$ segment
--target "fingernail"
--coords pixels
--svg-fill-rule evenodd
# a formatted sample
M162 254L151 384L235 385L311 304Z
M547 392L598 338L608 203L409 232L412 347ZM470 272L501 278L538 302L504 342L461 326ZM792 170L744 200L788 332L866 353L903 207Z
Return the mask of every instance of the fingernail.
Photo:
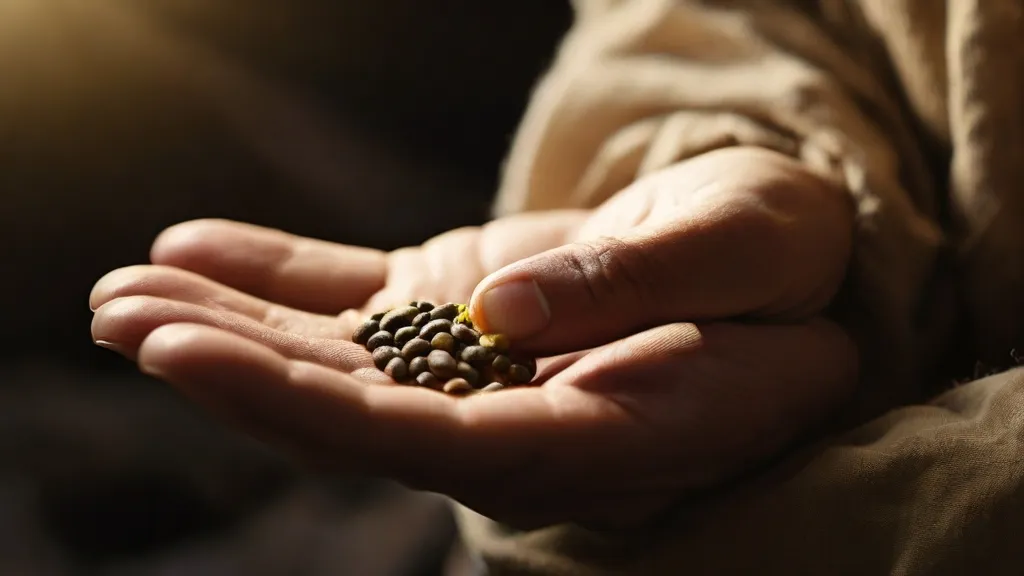
M545 329L550 321L550 311L549 304L536 281L528 281L516 281L500 284L484 292L481 297L481 305L487 330L491 332L502 333L513 339L529 337Z
M95 340L94 343L98 346L114 352L123 356L127 356L125 349L115 343L109 341L101 340Z

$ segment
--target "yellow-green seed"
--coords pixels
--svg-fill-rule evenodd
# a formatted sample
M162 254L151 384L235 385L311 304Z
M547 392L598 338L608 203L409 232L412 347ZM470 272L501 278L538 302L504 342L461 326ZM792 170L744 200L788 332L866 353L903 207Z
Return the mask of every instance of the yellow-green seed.
M508 338L502 334L485 334L480 337L479 342L480 345L500 353L506 352L509 350L510 344Z

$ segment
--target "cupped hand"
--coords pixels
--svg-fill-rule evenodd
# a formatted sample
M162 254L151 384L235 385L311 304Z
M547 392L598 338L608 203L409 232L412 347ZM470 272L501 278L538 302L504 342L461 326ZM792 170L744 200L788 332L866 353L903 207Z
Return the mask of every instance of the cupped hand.
M138 362L141 369L169 383L228 422L311 463L334 471L389 477L415 488L444 493L485 515L522 527L569 521L600 527L620 527L647 520L693 489L724 480L780 450L798 434L822 420L851 390L857 374L856 350L838 327L818 316L841 282L850 248L852 216L845 197L783 157L755 150L735 149L708 154L638 181L596 210L529 213L447 233L418 246L389 253L322 242L233 222L201 221L175 226L160 236L152 248L152 265L119 269L99 280L91 296L94 340ZM363 313L410 300L467 301L476 324L510 333L526 348L542 356L537 385L459 399L416 387L392 385L373 367L368 352L347 340Z

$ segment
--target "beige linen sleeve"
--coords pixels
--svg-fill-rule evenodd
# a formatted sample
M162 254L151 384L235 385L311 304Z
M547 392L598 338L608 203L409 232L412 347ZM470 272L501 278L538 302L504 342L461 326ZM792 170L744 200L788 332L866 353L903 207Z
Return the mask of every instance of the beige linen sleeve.
M856 337L864 357L862 409L870 413L911 402L785 459L734 484L692 496L660 524L626 534L600 534L565 525L518 533L460 507L459 519L467 545L485 559L491 576L739 574L899 574L903 575L1020 574L1024 566L1022 476L1024 456L1024 368L1002 372L952 389L926 402L922 381L933 379L941 343L965 339L947 317L959 306L978 326L973 335L1000 343L982 348L997 354L1019 325L1010 314L1021 309L1013 273L1019 271L1019 209L1020 140L1021 3L1017 0L969 0L945 3L903 0L577 0L577 19L549 72L536 89L508 160L496 213L595 206L639 176L717 147L757 145L790 155L848 192L857 214L855 251L844 291L834 312ZM992 197L1001 199L1000 226L987 223L995 218ZM960 283L962 301L953 302L952 280ZM931 182L948 174L951 182Z
M856 247L839 316L863 346L865 357L866 405L878 408L919 396L915 383L937 335L934 322L921 326L918 318L936 318L923 310L935 304L936 260L944 239L934 219L937 209L924 154L905 118L909 115L896 95L895 76L855 14L838 9L796 9L820 3L746 0L575 0L576 19L547 75L537 85L506 164L494 211L499 215L530 210L596 206L642 175L719 147L742 145L762 146L796 157L816 173L848 190L858 214Z

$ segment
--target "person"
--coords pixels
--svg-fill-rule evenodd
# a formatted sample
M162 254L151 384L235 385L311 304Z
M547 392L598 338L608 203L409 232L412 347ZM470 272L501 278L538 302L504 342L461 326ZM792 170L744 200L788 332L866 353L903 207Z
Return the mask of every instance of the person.
M446 494L458 503L464 536L493 574L877 574L1016 574L1024 559L1015 535L1024 527L1021 485L1024 373L1013 367L1024 342L1024 205L1019 189L1024 179L1024 3L1014 0L980 2L576 0L576 20L530 102L507 162L492 221L389 253L308 239L240 223L212 220L183 223L162 233L152 248L152 264L116 270L99 280L91 296L93 336L230 423L308 462L337 472L391 477L413 488ZM390 386L348 336L365 313L413 299L469 301L472 318L483 330L505 332L523 349L541 356L540 385L459 399L412 387Z

